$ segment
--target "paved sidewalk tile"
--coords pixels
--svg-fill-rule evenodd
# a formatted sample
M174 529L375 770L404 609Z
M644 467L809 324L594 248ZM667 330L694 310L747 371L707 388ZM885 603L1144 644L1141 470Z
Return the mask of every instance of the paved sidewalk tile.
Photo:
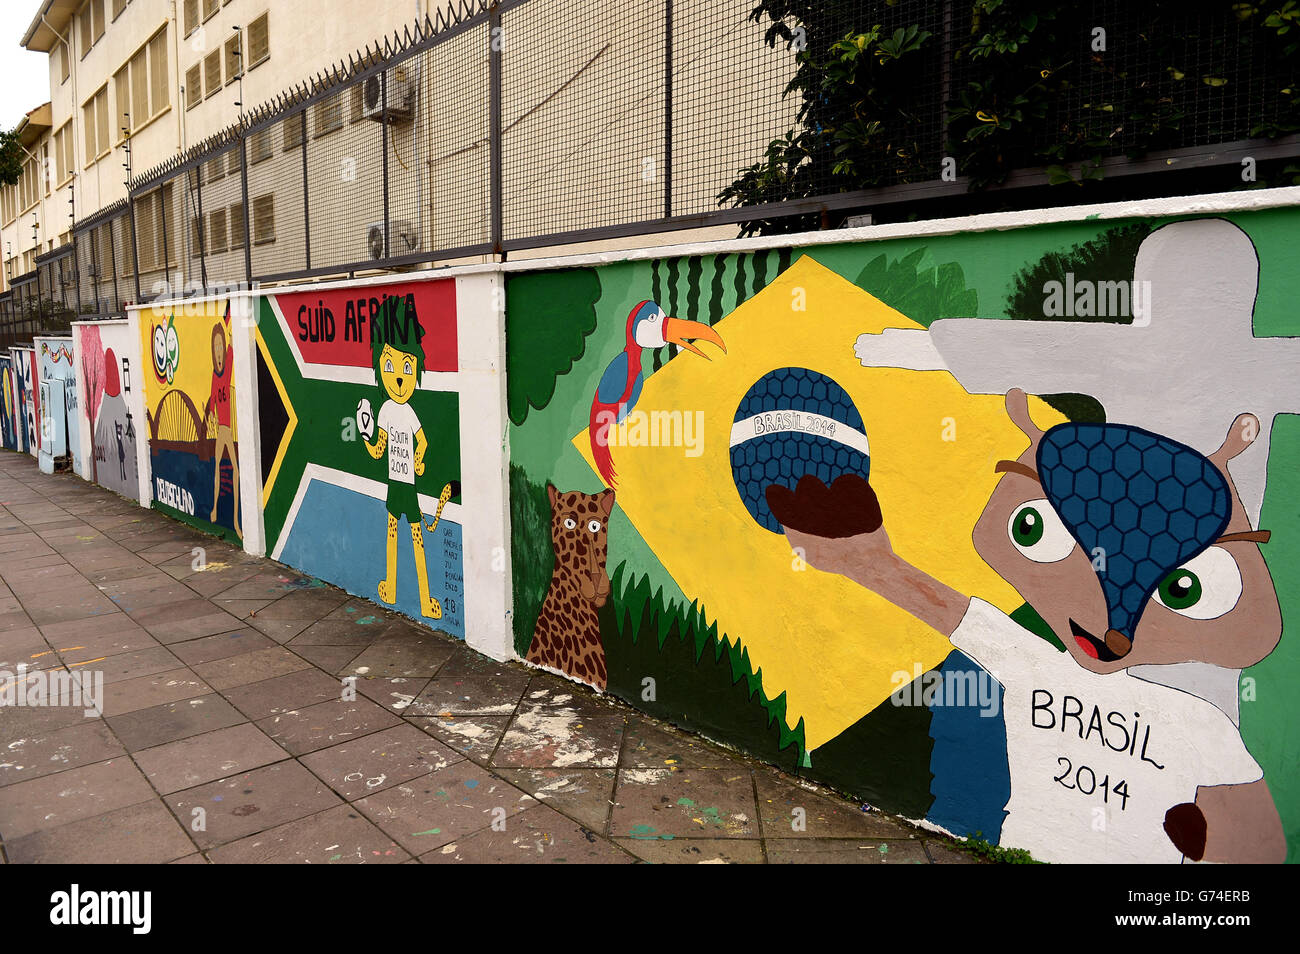
M0 863L623 864L982 863L960 846L635 711L611 697L524 664L492 660L432 626L206 535L70 475L41 475L31 457L0 450L0 670L29 666L28 683L63 669L103 680L103 714L68 705L19 705L0 711Z

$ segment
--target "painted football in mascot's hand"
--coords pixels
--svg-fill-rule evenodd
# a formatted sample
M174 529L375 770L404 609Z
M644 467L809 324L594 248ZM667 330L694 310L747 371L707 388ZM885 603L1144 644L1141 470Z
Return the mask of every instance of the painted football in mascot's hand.
M358 403L356 414L356 421L358 430L368 441L373 438L374 430L374 419L371 405L369 399L363 398Z
M783 533L782 525L769 507L767 487L775 485L793 493L802 477L811 476L829 489L840 476L851 475L857 479L840 483L860 493L869 477L870 461L868 442L861 416L849 395L837 382L822 373L804 368L788 367L770 371L755 382L741 400L734 417L730 441L730 457L733 479L742 503L757 523L773 533Z

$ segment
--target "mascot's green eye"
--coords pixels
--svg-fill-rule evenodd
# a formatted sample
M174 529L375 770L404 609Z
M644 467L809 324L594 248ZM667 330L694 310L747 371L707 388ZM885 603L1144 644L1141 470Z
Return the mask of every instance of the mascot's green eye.
M1029 506L1021 508L1013 518L1011 526L1011 535L1014 542L1023 547L1033 546L1042 539L1044 531L1044 522L1041 514L1036 508Z
M1075 541L1047 500L1037 499L1020 503L1012 513L1007 525L1007 532L1012 543L1022 555L1036 563L1054 563L1067 557L1075 548Z
M1196 574L1185 568L1180 568L1171 573L1160 583L1158 591L1160 601L1167 607L1177 610L1187 609L1197 604L1201 599L1203 590L1200 579Z
M1240 599L1243 588L1241 572L1234 558L1222 546L1212 546L1167 574L1156 589L1154 599L1167 608L1183 616L1194 619L1214 619L1230 611Z

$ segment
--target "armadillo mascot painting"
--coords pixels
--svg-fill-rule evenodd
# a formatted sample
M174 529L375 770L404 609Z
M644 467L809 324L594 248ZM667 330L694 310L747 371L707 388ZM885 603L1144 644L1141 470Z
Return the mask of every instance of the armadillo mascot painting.
M1277 862L1300 851L1299 641L1282 624L1300 614L1300 392L1294 302L1300 287L1287 237L1300 221L1294 208L1210 218L1117 220L631 262L513 276L506 287L515 638L518 655L908 818L1054 862Z

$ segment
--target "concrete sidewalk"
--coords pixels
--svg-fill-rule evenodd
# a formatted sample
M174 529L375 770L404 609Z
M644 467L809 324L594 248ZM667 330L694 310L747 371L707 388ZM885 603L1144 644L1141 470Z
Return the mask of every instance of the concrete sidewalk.
M30 456L0 450L0 680L13 680L17 665L104 673L104 716L88 718L80 707L0 707L0 859L9 863L42 862L782 862L929 863L975 860L938 839L653 720L586 688L514 663L496 663L439 634L265 559L255 558L70 475L42 476ZM357 675L355 700L345 700L341 676ZM805 810L806 831L792 830L797 807ZM195 570L195 547L204 548L205 569Z

